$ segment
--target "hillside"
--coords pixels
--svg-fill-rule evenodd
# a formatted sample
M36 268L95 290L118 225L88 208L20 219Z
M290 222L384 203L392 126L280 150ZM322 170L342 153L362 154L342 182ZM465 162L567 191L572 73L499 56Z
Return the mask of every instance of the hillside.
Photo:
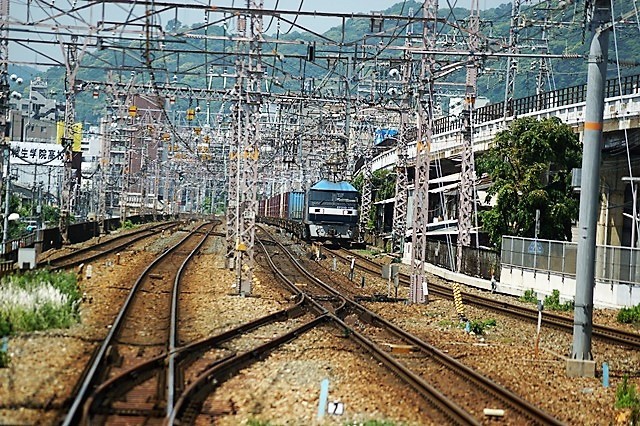
M312 89L326 94L344 90L344 75L349 73L351 95L356 93L356 81L364 81L369 77L375 58L369 54L356 76L352 57L364 58L362 43L372 47L377 44L400 45L404 42L399 37L407 33L402 25L386 32L392 37L369 37L369 20L347 19L343 37L341 27L331 28L322 36L341 41L341 46L325 46L323 38L310 33L290 32L286 34L271 33L266 39L286 41L291 44L263 43L265 74L273 84L268 85L271 92L295 92ZM586 83L586 62L584 58L589 48L590 33L583 31L583 2L578 2L563 9L557 6L548 10L540 6L531 6L523 10L524 18L520 21L519 38L523 53L539 54L545 52L544 39L548 39L548 52L555 54L575 54L584 56L576 59L550 59L545 63L549 71L545 90ZM187 27L176 21L169 21L165 28L167 36L161 45L154 41L152 63L155 80L161 82L176 82L180 85L195 87L207 87L206 70L220 73L234 71L234 55L219 55L212 52L234 52L236 46L222 35L226 34L222 26L197 24ZM130 81L132 70L138 70L138 82L149 78L141 62L144 58L144 40L123 45L105 42L100 50L91 51L82 60L83 67L78 76L79 80L105 81L107 71L113 72L114 78L124 82ZM640 62L640 39L635 22L616 27L615 37L611 37L610 70L611 78L617 75L615 46L618 47L620 61L626 64L618 71L623 75L639 73L640 67L627 65ZM505 52L508 40L511 5L506 4L481 12L483 42L490 51ZM499 102L504 98L506 59L489 57L483 62L478 81L478 94ZM521 97L535 93L541 62L539 58L519 60L515 97ZM111 101L104 94L96 101L88 90L79 94L77 100L77 115L80 120L95 122ZM464 40L460 33L450 27L441 27L439 47L443 50L464 50ZM60 102L64 101L64 69L52 68L42 75ZM411 12L421 17L420 2L406 1L388 8L384 13L407 15ZM468 10L459 8L451 10L440 7L439 16L451 22L462 22L469 14ZM306 60L307 46L316 42L316 54L317 59L329 55L344 57L343 63L322 59L311 62ZM464 69L447 76L447 81L464 82ZM439 63L445 64L453 60L450 56L439 56ZM623 15L631 5L624 4L615 16ZM420 35L422 30L417 23L413 29L413 34ZM399 53L385 53L386 58L401 57ZM203 35L220 37L216 39L192 38ZM220 80L214 80L214 88L222 88ZM395 23L386 21L385 29L394 27ZM177 107L186 109L187 101L183 100Z

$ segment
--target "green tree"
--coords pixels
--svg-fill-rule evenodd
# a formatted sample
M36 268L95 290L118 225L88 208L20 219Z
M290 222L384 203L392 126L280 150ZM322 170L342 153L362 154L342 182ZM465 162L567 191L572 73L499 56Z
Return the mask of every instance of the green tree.
M571 169L580 166L581 158L581 147L578 137L569 127L555 117L539 121L532 118L522 118L515 120L507 130L498 133L492 146L478 161L478 171L489 175L493 183L488 192L488 197L495 196L495 205L491 210L480 212L483 228L488 234L491 241L496 247L500 246L502 235L534 237L536 209L540 209L540 227L539 238L571 240L571 224L578 218L579 202L571 187Z

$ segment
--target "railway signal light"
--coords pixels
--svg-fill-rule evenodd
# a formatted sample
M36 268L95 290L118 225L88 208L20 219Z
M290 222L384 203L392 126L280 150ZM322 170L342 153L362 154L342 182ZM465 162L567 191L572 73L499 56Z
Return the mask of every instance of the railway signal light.
M315 44L309 44L307 47L307 51L306 60L310 62L316 61L315 60Z

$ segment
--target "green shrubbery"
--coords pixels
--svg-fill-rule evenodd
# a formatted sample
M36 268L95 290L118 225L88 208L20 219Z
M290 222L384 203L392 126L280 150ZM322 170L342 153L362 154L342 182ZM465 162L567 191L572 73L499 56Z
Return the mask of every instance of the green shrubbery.
M41 330L52 328L65 328L77 322L79 315L78 309L81 295L77 285L75 274L40 270L6 276L0 280L0 337L17 332Z
M477 335L483 335L486 329L490 327L495 327L497 324L495 319L490 319L486 320L477 320L470 321L469 326L469 331Z
M122 222L121 227L123 229L130 229L134 228L135 225L129 220L126 220Z
M574 309L574 302L570 301L562 303L560 301L560 293L558 289L554 289L551 295L545 297L544 304L545 308L552 310L561 311L568 311Z
M2 338L2 343L0 346L0 368L5 368L9 366L11 360L10 356L8 352L7 340L6 336Z
M637 425L640 421L640 400L635 385L628 383L628 376L624 374L623 382L619 384L616 390L616 399L615 408L627 408L631 409L631 413L630 424Z
M532 289L530 289L525 291L525 292L520 298L521 301L529 303L537 303L537 296L536 292Z
M574 309L574 302L570 301L562 303L560 301L560 293L558 289L554 289L551 295L546 296L544 299L544 305L545 309L553 310L558 311L568 311ZM537 293L532 289L525 291L524 295L520 297L520 300L524 302L537 304L538 300Z
M618 312L617 317L618 322L631 324L633 323L637 324L640 323L640 304L630 308L623 308Z

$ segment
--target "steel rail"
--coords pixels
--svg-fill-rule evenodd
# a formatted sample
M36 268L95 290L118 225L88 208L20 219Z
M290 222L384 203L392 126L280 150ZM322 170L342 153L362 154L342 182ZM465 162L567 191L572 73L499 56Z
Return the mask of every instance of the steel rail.
M538 320L538 308L531 308L503 301L499 301L485 296L468 293L463 293L463 302L484 309L488 309L506 315L535 322ZM640 334L593 323L593 336L604 341L640 349ZM542 324L572 333L573 327L573 318L546 311L542 318ZM356 262L356 268L375 274L379 273L379 269L375 268L382 266L354 252L349 252L349 255L358 258L362 263ZM447 299L453 299L452 288L431 281L428 288L431 293ZM408 275L400 273L400 282L408 287L410 279ZM346 256L335 250L325 249L344 260L348 260Z
M81 386L62 424L66 426L74 425L79 423L82 412L83 405L90 395L90 393L97 384L98 375L106 364L110 348L121 331L127 314L136 296L137 291L149 271L164 260L164 258L176 250L187 240L207 224L202 224L197 229L193 230L173 246L160 255L149 265L145 269L133 285L107 336L100 347L94 360L90 366Z
M106 241L101 242L97 244L81 248L69 254L53 259L46 261L52 270L59 270L72 267L84 263L92 261L100 257L124 248L132 244L155 234L159 228L165 227L162 231L177 226L177 223L173 222L169 224L159 224L149 228L137 230L126 234L120 235ZM69 262L69 260L83 254L100 249L96 254L82 256L79 260ZM121 240L125 241L112 247L108 247L113 243ZM107 247L104 249L100 250L101 247ZM134 236L134 238L130 239L127 238Z

